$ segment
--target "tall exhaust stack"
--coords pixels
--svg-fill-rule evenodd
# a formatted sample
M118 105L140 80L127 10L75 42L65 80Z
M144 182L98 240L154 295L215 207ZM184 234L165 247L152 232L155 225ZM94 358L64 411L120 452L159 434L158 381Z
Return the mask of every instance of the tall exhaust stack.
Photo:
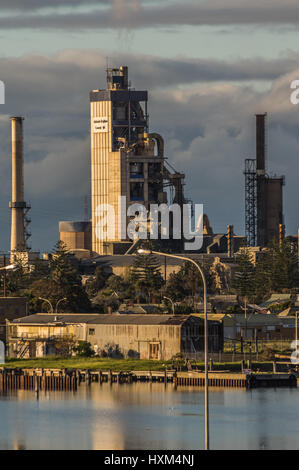
M12 200L9 205L11 209L11 253L18 252L23 252L26 250L25 229L25 210L27 209L27 205L24 201L23 167L23 117L11 117L12 143Z
M256 175L257 207L257 246L266 246L269 240L267 238L267 201L266 197L267 193L266 182L266 121L267 113L256 115Z

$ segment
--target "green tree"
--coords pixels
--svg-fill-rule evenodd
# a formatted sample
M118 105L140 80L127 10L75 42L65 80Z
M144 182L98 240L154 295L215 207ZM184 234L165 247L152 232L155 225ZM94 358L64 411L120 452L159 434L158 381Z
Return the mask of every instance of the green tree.
M60 311L75 313L83 313L91 311L92 307L87 294L81 283L81 277L76 267L72 262L68 251L64 243L60 241L55 246L49 266L49 272L46 278L34 281L31 285L30 290L34 297L31 303L35 309L41 305L39 298L45 298L51 302L54 310L58 301L63 298L67 299L59 305Z
M101 265L100 265L96 267L95 272L95 276L93 280L87 283L86 288L87 292L90 297L92 297L96 296L99 291L105 288L108 280L111 275L111 274L106 272L105 268Z
M73 346L72 350L75 352L78 357L91 357L95 355L94 351L91 346L91 343L90 343L86 341L78 341L77 345L75 346Z
M255 274L255 267L252 261L250 254L249 248L244 246L241 250L240 254L237 255L236 260L237 267L233 274L232 286L237 294L247 301L248 300L252 300L255 294L256 281Z
M263 255L257 263L256 272L256 282L257 296L260 297L264 291L264 296L268 295L272 292L281 292L299 287L298 263L297 252L297 246L288 239L285 239L281 245L274 240L272 241Z
M131 284L127 281L121 276L115 275L111 275L113 276L110 276L106 283L105 289L106 289L111 293L115 292L118 293L125 293Z
M203 284L201 276L199 271L196 266L188 262L185 262L177 273L170 274L169 278L166 284L166 295L169 296L172 300L179 301L186 299L188 297L192 297L194 305L196 295L203 296ZM206 267L202 266L202 269L204 272L207 283L207 289L210 290L212 283L212 278L209 271Z
M152 253L146 254L140 254L138 253L135 257L133 266L131 272L130 281L134 284L136 291L144 292L149 301L151 296L155 294L160 290L164 282L160 270L160 264L156 257Z
M26 287L28 283L28 273L21 264L16 264L16 269L12 270L7 270L6 273L2 272L1 279L1 285L2 293L4 290L4 281L5 283L6 296L22 296L23 292ZM5 280L3 279L5 275Z

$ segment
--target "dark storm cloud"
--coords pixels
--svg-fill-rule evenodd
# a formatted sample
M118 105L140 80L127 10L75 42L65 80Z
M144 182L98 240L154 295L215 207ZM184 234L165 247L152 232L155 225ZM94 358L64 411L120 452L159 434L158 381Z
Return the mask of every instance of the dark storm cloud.
M53 8L70 6L72 7L81 6L85 6L99 4L109 5L112 0L12 0L1 0L0 10L36 10L52 7Z
M216 231L225 231L226 223L233 223L238 233L243 233L244 182L242 173L245 158L254 155L254 113L269 111L269 158L272 169L287 176L286 196L288 229L292 232L297 225L297 188L299 132L299 108L290 104L290 81L299 78L299 70L290 71L296 61L297 55L279 59L281 77L275 74L278 63L255 59L247 66L243 62L225 63L210 60L205 72L206 82L199 81L201 61L196 62L197 69L183 73L188 60L162 61L154 57L130 57L117 55L113 57L114 65L129 64L129 71L134 87L150 88L150 130L159 132L165 137L166 155L177 169L186 173L186 192L196 202L204 204ZM1 78L6 84L6 104L1 106L0 125L0 156L1 174L0 197L0 247L8 247L9 233L10 165L10 128L9 115L25 115L24 127L25 143L25 195L32 204L32 221L33 247L47 249L53 246L58 237L58 220L82 219L84 212L84 197L90 190L89 98L88 94L91 89L105 87L105 55L92 51L79 51L71 50L49 57L33 56L0 59ZM272 86L269 91L259 92L245 84L224 83L230 69L230 77L240 77L240 69L244 79L271 78ZM184 84L181 90L177 84Z
M106 4L107 8L93 9L87 12L50 13L46 15L31 14L3 17L0 21L0 28L5 29L19 28L52 29L76 29L77 31L89 29L122 28L128 28L132 29L161 26L196 25L242 25L257 24L265 26L273 24L280 25L293 25L299 23L299 6L297 0L248 0L212 0L182 2L172 1L165 3L154 3L137 0L114 0L108 3L104 1L100 2L102 6ZM93 8L94 2L81 2L77 0L73 2L65 0L60 2L47 2L46 6L71 5L89 5ZM30 0L31 10L38 7L36 0ZM25 2L18 1L17 5L24 6ZM5 2L4 7L9 8L8 0Z
M132 56L128 54L114 54L110 56L111 63L117 66L121 64L129 66L133 86L153 88L190 84L200 82L237 81L270 81L297 68L299 60L299 54L293 53L288 53L279 58L266 60L259 57L243 60L228 61L208 59L187 59L179 57L175 59L169 59L146 55ZM28 106L28 102L34 102L42 98L46 88L53 89L63 102L65 107L69 106L65 98L70 87L80 90L77 100L90 89L105 84L105 75L106 59L103 53L97 51L79 50L68 50L53 56L46 57L37 55L27 56L20 58L0 58L0 77L6 84L8 97L15 93L21 76L23 92L19 97L20 108L23 102ZM34 82L38 83L38 87L32 88L31 83L33 69L34 71ZM55 101L49 103L50 108L56 109L57 104ZM86 86L80 89L83 80Z

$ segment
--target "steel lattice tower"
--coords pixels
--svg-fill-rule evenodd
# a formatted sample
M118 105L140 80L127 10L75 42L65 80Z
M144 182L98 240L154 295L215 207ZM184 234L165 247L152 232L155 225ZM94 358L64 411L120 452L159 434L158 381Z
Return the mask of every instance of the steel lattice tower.
M245 169L244 173L245 175L245 227L247 239L248 246L256 246L257 240L257 188L256 165L256 159L245 159Z

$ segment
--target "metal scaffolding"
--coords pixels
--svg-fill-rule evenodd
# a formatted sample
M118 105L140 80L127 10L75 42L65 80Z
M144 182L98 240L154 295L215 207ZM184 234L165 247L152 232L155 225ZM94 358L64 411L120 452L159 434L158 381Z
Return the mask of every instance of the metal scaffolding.
M245 169L244 173L245 177L245 227L247 239L248 246L256 246L257 240L257 188L256 165L256 159L245 159Z

